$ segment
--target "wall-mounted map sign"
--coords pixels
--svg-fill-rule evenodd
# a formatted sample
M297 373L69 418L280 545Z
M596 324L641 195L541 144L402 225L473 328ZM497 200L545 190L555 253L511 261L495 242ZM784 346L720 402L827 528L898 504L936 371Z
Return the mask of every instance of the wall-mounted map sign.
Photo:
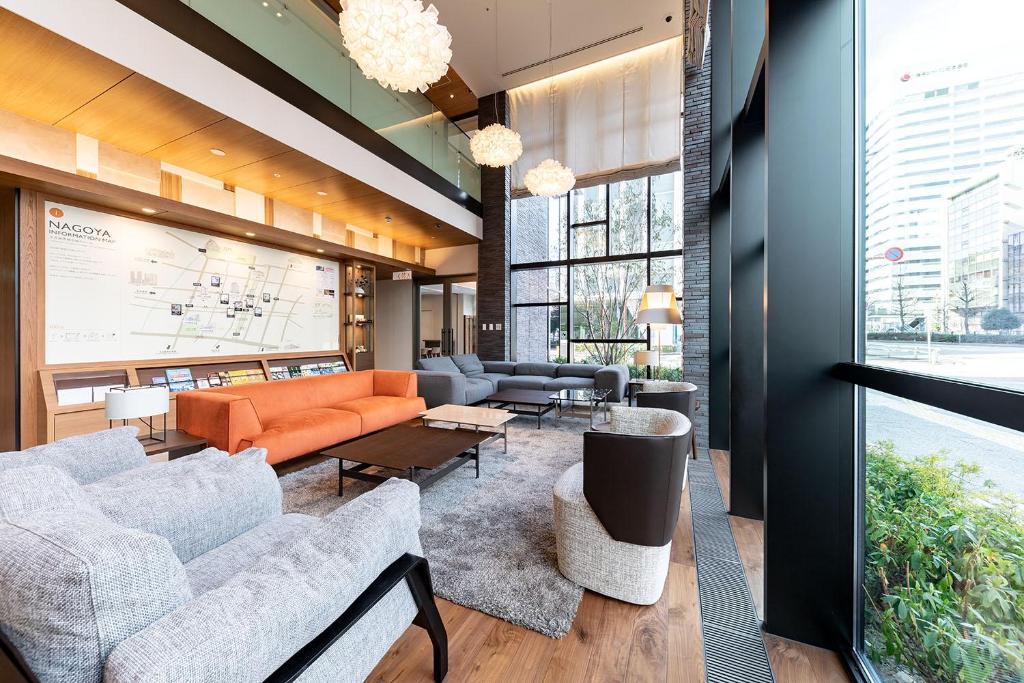
M335 350L339 348L338 266L336 262L52 202L45 202L45 289L46 363L51 364L184 357Z

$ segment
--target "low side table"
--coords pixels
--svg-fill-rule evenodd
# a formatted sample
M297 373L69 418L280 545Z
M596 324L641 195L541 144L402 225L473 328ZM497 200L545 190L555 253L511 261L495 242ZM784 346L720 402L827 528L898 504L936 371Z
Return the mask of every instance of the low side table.
M589 407L590 428L594 428L594 413L597 406L604 402L604 415L606 422L608 418L608 397L612 391L605 389L582 388L584 389L567 389L551 394L551 399L557 401L559 418L566 412L565 403L569 404L569 412L573 411L573 406L577 403L586 403Z
M208 441L204 438L190 434L181 430L167 430L165 434L165 441L144 443L145 456L151 456L167 452L168 460L176 459L202 450L208 447Z

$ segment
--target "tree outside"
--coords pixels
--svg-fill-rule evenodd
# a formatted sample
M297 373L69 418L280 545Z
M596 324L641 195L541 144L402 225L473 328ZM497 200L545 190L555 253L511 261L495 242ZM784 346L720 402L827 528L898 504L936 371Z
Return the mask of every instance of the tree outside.
M962 278L953 285L950 295L951 302L953 309L961 318L963 322L964 334L970 334L970 323L971 319L978 311L977 303L978 297L974 288L967 278Z
M1021 325L1021 321L1019 317L1006 308L995 308L986 312L982 318L981 323L982 330L991 331L997 331L1001 333L1019 328Z

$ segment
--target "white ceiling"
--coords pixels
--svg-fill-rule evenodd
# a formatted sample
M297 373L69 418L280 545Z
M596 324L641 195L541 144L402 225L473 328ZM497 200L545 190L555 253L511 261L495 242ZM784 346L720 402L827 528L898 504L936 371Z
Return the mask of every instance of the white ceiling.
M453 67L478 97L522 85L680 35L683 27L683 0L551 0L550 33L548 0L432 0L439 11L441 23L447 26L452 35ZM635 29L641 30L508 76L502 74Z

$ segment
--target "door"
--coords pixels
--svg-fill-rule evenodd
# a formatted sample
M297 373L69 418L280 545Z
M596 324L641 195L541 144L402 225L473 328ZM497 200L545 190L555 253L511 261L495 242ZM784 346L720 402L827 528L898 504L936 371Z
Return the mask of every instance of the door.
M476 318L476 281L463 281L458 282L423 283L418 285L419 317L419 358L476 353L477 343Z

